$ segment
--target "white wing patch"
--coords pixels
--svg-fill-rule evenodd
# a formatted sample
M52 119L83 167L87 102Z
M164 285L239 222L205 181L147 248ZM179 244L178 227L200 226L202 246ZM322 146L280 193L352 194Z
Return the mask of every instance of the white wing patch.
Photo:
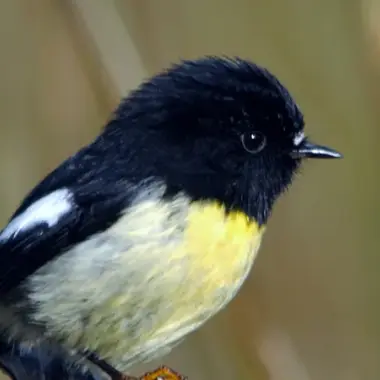
M301 132L297 133L294 137L293 142L295 146L298 146L305 138L304 132Z
M16 236L20 232L25 231L39 224L45 223L50 227L56 224L62 216L69 212L72 209L73 205L72 193L67 189L59 189L41 198L31 205L22 213L12 220L3 230L0 235L0 240L8 239L8 238Z

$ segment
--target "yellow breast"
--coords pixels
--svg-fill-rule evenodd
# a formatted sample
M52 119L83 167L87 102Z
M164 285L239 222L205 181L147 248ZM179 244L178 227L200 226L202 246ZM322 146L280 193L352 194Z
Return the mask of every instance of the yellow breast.
M225 208L217 203L202 203L192 203L188 211L187 220L182 243L165 254L165 263L171 263L162 274L166 280L177 277L179 267L171 264L180 262L182 268L186 268L181 274L180 281L174 280L171 289L166 288L165 298L170 304L162 302L160 312L162 318L148 334L144 335L144 348L139 347L139 355L150 358L164 347L172 345L188 333L196 329L226 305L234 297L246 278L251 268L259 248L264 227L260 228L256 222L250 219L242 212L234 212L226 213Z
M226 213L224 206L216 203L195 203L190 207L188 219L188 227L185 233L184 247L191 259L190 259L195 271L202 270L208 272L207 279L208 279L210 288L221 286L227 286L238 287L245 278L252 264L260 244L261 239L264 228L258 226L257 222L249 218L243 212L235 211Z
M250 219L243 212L234 212L226 213L225 208L217 203L202 203L191 203L188 210L183 237L180 244L167 251L164 255L164 269L161 273L161 282L172 282L172 287L165 286L164 300L159 301L159 308L154 328L139 336L139 340L132 349L138 360L145 358L151 359L158 355L166 353L165 348L170 347L187 334L196 329L226 305L234 297L248 275L259 247L264 228L260 228L256 222ZM149 278L156 277L154 273L156 269L152 268ZM157 283L156 294L160 292L160 288Z

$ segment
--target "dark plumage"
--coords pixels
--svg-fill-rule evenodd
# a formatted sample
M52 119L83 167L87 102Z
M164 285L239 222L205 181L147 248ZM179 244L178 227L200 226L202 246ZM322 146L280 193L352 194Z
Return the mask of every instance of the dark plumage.
M108 126L102 140L113 139L121 142L120 149L141 149L144 153L134 156L137 162L132 164L144 178L147 174L162 177L175 189L184 189L196 198L220 199L232 208L241 209L258 220L260 224L266 222L274 201L290 182L301 160L291 158L288 153L293 147L293 137L304 128L303 116L287 90L276 78L265 69L245 60L210 57L194 61L182 62L145 83L122 102ZM267 138L267 148L257 155L250 155L241 147L240 135L260 130Z
M10 342L0 341L0 369L7 373L12 380L106 380L110 378L97 367L89 363L77 358L78 362L73 363L73 361L68 360L67 355L60 347L45 345L37 345L28 349L14 342Z

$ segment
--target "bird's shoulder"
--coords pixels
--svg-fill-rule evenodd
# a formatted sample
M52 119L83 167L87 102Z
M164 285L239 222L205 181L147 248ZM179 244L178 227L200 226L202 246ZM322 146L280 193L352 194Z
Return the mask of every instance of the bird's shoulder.
M92 235L106 229L114 223L131 201L136 190L125 172L121 173L115 165L89 149L79 152L65 161L41 181L25 198L0 234L0 297L15 288L26 278L56 256L64 252L74 245L86 240Z

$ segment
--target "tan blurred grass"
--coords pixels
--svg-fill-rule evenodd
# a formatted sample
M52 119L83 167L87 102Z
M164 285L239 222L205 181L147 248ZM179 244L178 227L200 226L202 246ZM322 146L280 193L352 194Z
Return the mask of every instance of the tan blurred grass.
M379 281L377 176L379 121L378 31L376 26L379 14L376 2L336 0L287 0L187 1L79 0L75 1L41 0L31 3L25 0L0 3L0 39L4 64L0 74L0 115L2 123L0 142L1 201L3 221L10 214L25 192L45 173L97 132L121 94L136 85L146 74L154 72L179 58L195 57L204 54L227 54L248 57L270 68L287 84L305 112L308 133L344 152L345 160L338 163L311 163L276 209L256 266L244 289L231 306L190 338L164 362L197 380L208 379L253 378L258 380L373 379L380 377L380 342L378 297ZM156 365L136 367L136 373Z

